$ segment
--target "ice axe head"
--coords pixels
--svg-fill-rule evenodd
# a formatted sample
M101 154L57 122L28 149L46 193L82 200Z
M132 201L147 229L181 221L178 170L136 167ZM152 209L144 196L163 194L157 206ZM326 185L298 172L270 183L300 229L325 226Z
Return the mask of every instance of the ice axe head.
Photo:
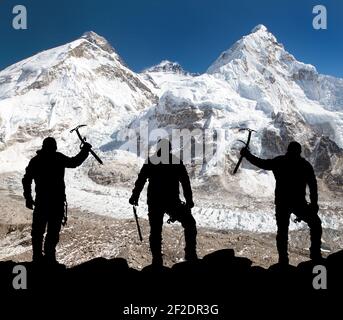
M248 131L248 138L246 142L241 140L238 140L238 141L243 143L246 147L246 149L249 145L252 132L257 132L254 130L249 128L243 127L245 128L239 128L240 133L242 131Z
M86 142L86 138L81 136L80 131L79 133L79 128L86 126L87 125L78 125L78 126L71 130L70 132L71 134L74 130L75 131L81 142L80 149ZM102 160L101 160L91 148L91 147L89 144L90 148L89 151L96 160L101 164L103 164Z
M248 137L246 142L241 140L238 140L238 141L243 143L244 144L246 149L250 148L249 147L249 145L251 138L252 132L256 132L255 130L248 128L244 127L246 128L239 128L239 131L248 131ZM234 175L237 171L244 157L242 153L237 163L233 172Z
M79 128L86 126L87 125L78 125L78 126L74 128L69 132L72 133L74 131L78 131Z
M256 132L255 130L248 128L239 128L239 131L243 131Z

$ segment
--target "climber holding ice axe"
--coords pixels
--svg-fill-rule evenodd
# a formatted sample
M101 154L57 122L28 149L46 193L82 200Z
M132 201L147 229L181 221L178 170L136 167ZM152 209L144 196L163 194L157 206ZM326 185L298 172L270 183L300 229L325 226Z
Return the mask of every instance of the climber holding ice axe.
M57 263L56 258L56 247L59 241L59 235L62 225L65 225L67 221L67 207L64 176L66 168L75 168L81 165L86 159L90 153L94 156L99 163L102 164L101 160L94 152L91 145L80 135L79 128L85 125L81 125L70 131L76 131L81 141L81 149L79 153L73 157L69 157L57 151L57 141L52 137L48 137L44 139L41 149L37 151L37 155L31 159L26 169L25 174L22 181L27 209L33 210L32 237L33 262L37 263ZM35 181L35 200L32 196L32 182ZM45 229L46 235L44 240Z
M31 235L32 239L33 263L43 263L56 264L56 247L59 241L59 235L61 228L66 222L66 200L64 174L66 168L75 168L79 166L86 160L92 147L89 143L84 142L79 153L73 157L69 157L57 151L57 145L56 140L52 137L48 137L44 139L41 149L37 151L37 155L31 159L26 169L25 174L22 181L27 209L33 210L33 219ZM35 181L35 200L32 196L32 182ZM44 240L45 230L46 235Z
M70 133L74 132L75 131L81 142L80 148L82 145L86 143L86 138L81 136L79 130L81 127L85 127L87 125L78 125L78 126L71 130ZM102 161L92 149L89 150L89 151L93 157L97 160L98 163L102 165L103 163Z
M264 170L271 170L276 180L275 197L275 207L277 227L277 234L276 239L279 256L279 264L289 264L288 253L288 233L289 223L291 212L297 216L297 221L303 221L307 223L310 229L311 239L310 256L313 261L321 261L321 239L322 231L321 220L318 215L318 200L317 183L313 168L311 164L301 156L302 148L298 142L293 141L289 143L286 154L270 159L262 159L252 155L247 145L240 151L241 158L245 157L250 163ZM309 186L310 196L309 194L310 202L309 204L306 199L306 187Z
M189 261L193 261L197 260L196 245L196 234L197 236L196 222L191 212L194 205L190 181L186 168L182 161L172 154L171 145L169 139L160 139L157 144L157 152L148 158L140 171L130 198L129 203L137 207L140 194L147 180L149 180L148 190L147 194L148 212L150 227L150 247L152 255L152 264L156 266L163 266L162 247L162 233L163 219L166 212L170 217L170 222L179 221L182 225L184 229L185 239L185 259ZM179 196L179 185L181 184L186 202L184 205Z

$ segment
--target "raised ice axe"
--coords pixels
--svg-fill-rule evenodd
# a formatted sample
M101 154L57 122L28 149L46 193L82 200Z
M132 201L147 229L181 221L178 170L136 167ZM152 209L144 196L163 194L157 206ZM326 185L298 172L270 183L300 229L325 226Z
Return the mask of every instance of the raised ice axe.
M80 132L79 134L79 130L81 127L85 127L87 125L78 125L78 126L71 130L70 132L71 134L74 130L76 132L81 142L81 145L85 143L86 142L86 138L81 136ZM91 149L90 148L90 152L95 159L100 163L98 164L103 164L102 160L98 157L96 153Z
M248 131L248 137L246 142L245 142L241 140L237 140L245 144L245 147L248 148L250 143L252 132L256 132L255 130L248 128L240 128L239 131ZM237 163L235 168L233 172L234 175L237 171L244 157L241 155L238 162Z

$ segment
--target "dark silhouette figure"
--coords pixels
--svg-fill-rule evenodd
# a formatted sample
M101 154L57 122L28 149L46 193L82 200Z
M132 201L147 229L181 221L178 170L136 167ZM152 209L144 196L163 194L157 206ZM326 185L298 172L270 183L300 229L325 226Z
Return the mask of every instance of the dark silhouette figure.
M152 156L148 158L141 170L135 183L135 187L132 192L132 195L129 201L131 205L138 205L138 200L141 192L147 180L149 180L147 195L148 212L150 227L150 246L154 265L163 265L161 249L163 218L165 213L169 214L171 222L180 221L184 229L186 246L185 247L185 260L197 260L196 247L196 236L197 232L195 220L191 213L191 209L194 205L189 177L185 167L182 161L171 153L171 146L169 140L163 139L158 142L158 151ZM181 182L186 203L181 202L179 195L179 185Z
M57 144L55 138L49 137L43 140L42 149L38 151L36 156L32 158L27 167L26 172L22 180L26 203L26 207L32 210L34 207L32 229L31 233L32 239L33 262L43 262L43 256L42 252L43 246L43 239L46 228L47 230L44 245L44 260L52 263L56 262L55 249L59 239L59 235L64 217L66 200L64 176L65 172L65 168L74 168L81 165L88 156L91 145L87 143L83 144L80 152L74 157L68 157L61 153L57 152ZM33 180L35 183L35 190L36 196L33 202L31 186Z
M276 239L279 256L279 263L288 264L288 233L290 214L292 213L297 216L297 221L304 221L309 225L311 236L311 242L310 255L311 259L316 260L321 259L321 238L322 232L321 221L318 215L318 203L317 182L312 165L301 156L301 145L295 141L290 143L286 154L272 159L261 159L251 154L247 148L241 149L241 154L250 162L261 169L268 170L272 170L276 180L275 197L275 207L277 226L277 235ZM306 186L308 186L310 191L310 203L308 204L306 200Z

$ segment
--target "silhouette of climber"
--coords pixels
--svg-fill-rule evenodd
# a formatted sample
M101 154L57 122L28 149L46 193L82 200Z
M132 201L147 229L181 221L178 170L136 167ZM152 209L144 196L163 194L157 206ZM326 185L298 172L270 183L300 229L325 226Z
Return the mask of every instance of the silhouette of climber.
M314 260L321 260L321 238L322 232L321 221L318 215L318 203L317 182L312 165L301 156L302 148L298 142L293 141L289 145L286 154L272 159L261 159L251 154L247 148L241 149L241 154L250 162L261 169L268 170L272 170L276 180L275 197L275 207L277 227L277 235L276 239L279 256L279 263L288 264L288 233L290 214L292 213L297 216L297 221L303 221L307 223L310 229L311 239L310 257ZM310 203L308 204L306 200L306 186L309 186L310 196Z
M65 168L74 168L82 164L88 156L91 145L87 143L83 144L80 152L74 157L68 157L61 153L57 152L57 144L55 139L51 137L44 138L42 149L37 151L37 155L31 159L25 173L22 181L26 203L26 207L32 210L34 209L31 235L32 239L33 261L40 262L45 261L51 263L56 263L55 248L59 241L59 235L64 217L66 200L64 176ZM36 196L33 201L31 186L33 180L35 183L35 190ZM42 253L45 229L47 229L44 245L44 257Z
M163 262L161 250L163 218L165 213L169 214L171 222L180 221L184 229L185 239L185 259L191 261L197 259L196 246L196 238L197 232L195 220L191 213L190 209L194 206L191 187L189 177L185 167L182 161L171 153L171 145L168 139L162 139L158 141L157 152L152 156L147 159L141 170L135 183L129 203L132 205L138 205L138 199L146 181L149 180L147 195L148 213L150 228L150 247L152 255L152 264L161 266ZM181 202L179 195L179 185L181 182L186 203Z

